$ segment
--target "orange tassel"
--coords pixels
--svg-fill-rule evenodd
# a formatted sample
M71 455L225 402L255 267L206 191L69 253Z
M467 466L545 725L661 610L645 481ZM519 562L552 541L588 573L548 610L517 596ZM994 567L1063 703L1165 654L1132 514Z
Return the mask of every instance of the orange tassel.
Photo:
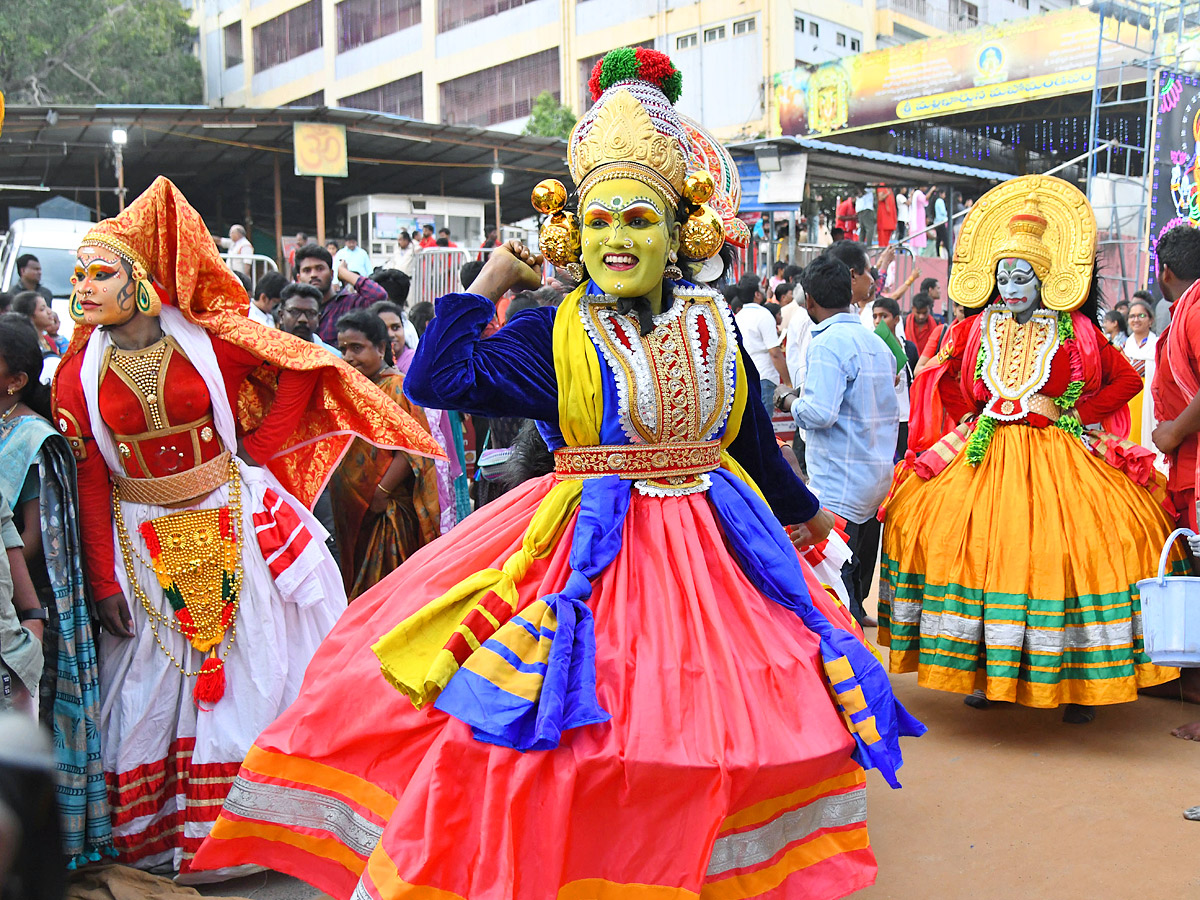
M203 711L210 711L213 706L223 698L225 691L225 677L223 660L218 659L214 651L205 661L198 674L193 694L195 705Z

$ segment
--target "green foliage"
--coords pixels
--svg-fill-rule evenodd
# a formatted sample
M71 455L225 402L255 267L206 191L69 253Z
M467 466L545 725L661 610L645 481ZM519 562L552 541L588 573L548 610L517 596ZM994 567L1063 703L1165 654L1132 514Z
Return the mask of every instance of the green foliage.
M560 104L551 92L545 90L534 101L529 119L526 124L523 133L527 135L561 138L567 138L576 121L576 116L570 108Z
M993 437L997 426L996 420L986 416L982 416L978 420L965 448L967 462L974 467L979 465L984 459Z
M34 105L114 103L145 104L185 104L202 102L201 67L193 51L196 34L178 0L23 0L0 3L0 87L9 103Z

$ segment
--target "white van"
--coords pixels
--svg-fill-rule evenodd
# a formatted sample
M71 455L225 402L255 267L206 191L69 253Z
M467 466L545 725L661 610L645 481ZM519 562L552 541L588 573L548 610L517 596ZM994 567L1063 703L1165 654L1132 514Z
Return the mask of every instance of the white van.
M77 249L83 237L93 224L86 221L51 218L25 218L13 222L0 247L0 291L13 292L20 289L16 260L28 252L38 258L42 268L42 284L58 299L68 298L71 292L70 279L74 270Z
M79 245L93 223L87 221L52 218L25 218L14 221L0 245L0 290L13 293L19 290L19 274L16 267L17 259L27 253L34 255L42 266L41 284L51 292L54 298L51 306L59 315L61 324L59 334L69 339L74 324L69 315L69 297L72 289L71 280L74 270Z

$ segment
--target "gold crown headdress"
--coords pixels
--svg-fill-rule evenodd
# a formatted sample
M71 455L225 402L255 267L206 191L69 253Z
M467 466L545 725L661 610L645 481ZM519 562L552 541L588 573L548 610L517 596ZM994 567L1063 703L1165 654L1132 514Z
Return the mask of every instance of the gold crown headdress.
M1028 261L1041 281L1042 303L1054 311L1070 311L1079 307L1089 294L1094 266L1097 230L1094 214L1084 194L1068 182L1051 176L1032 175L1015 178L990 190L975 204L965 218L956 242L948 293L952 300L968 308L982 307L995 296L995 267L1002 258L1019 258Z
M706 259L716 254L725 240L722 220L705 204L715 192L715 182L706 170L688 175L690 146L689 135L673 105L680 95L682 84L680 73L665 54L644 48L622 48L606 54L594 67L589 83L594 105L576 124L568 141L568 166L581 199L596 184L612 178L632 178L648 185L675 207L685 199L691 212L683 227L681 243L684 254L694 259ZM559 181L551 179L541 182L531 194L534 207L551 218L541 228L540 249L547 260L580 276L578 219L565 209L568 192Z

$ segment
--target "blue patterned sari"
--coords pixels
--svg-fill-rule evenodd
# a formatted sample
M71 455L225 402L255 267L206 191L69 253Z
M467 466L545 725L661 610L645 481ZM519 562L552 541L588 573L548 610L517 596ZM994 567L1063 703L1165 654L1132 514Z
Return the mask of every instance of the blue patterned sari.
M98 727L100 696L97 658L83 574L75 463L67 442L43 419L31 414L0 423L0 488L6 497L18 498L30 468L37 465L40 479L39 504L44 562L54 596L44 634L45 668L42 680L41 721L52 725L58 774L57 797L61 816L64 850L72 867L96 860L112 846L111 821L101 757L101 739ZM20 522L18 509L13 516Z

